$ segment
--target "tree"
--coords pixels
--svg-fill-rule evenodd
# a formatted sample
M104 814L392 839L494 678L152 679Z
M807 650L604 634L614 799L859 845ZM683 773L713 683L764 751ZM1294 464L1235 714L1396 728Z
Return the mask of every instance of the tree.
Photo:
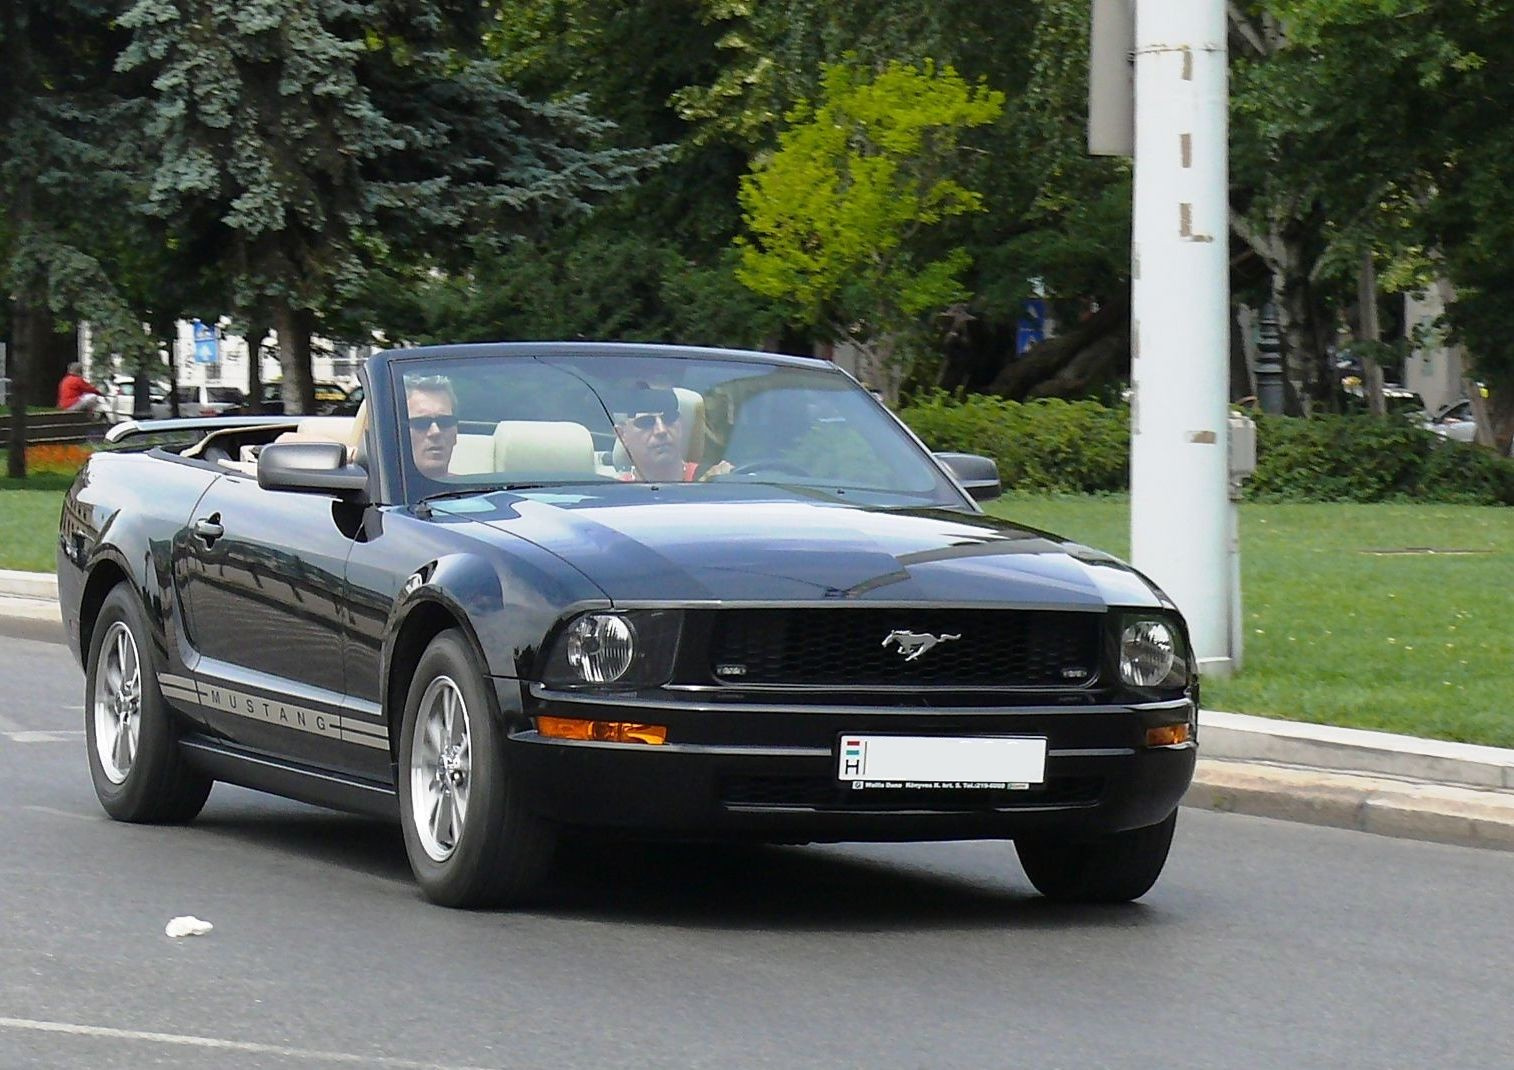
M742 256L738 278L757 293L786 301L800 321L860 348L875 384L896 396L899 379L895 348L899 335L927 314L939 312L966 297L961 277L971 258L962 246L940 251L929 243L930 230L945 219L984 209L982 195L958 182L965 132L993 121L1003 109L1005 95L982 85L969 85L950 66L938 70L929 61L919 68L891 62L875 75L844 63L826 67L819 102L793 108L775 153L759 162L740 187L746 233L736 240Z
M581 209L584 195L618 189L651 161L645 152L596 147L608 125L587 115L576 100L535 103L518 94L483 51L481 8L440 0L398 6L371 0L137 0L121 20L133 37L120 62L121 69L151 71L154 90L146 135L162 154L153 174L150 205L162 218L207 215L225 235L239 309L268 308L278 334L287 412L307 411L313 402L309 341L320 320L357 294L374 264L457 259L457 253L498 244L531 215Z
M11 435L7 465L11 477L25 476L25 405L50 399L51 383L42 376L44 341L55 318L84 317L92 320L96 342L102 349L134 356L148 350L147 340L99 255L100 247L120 218L119 206L131 200L130 143L122 134L131 128L130 105L121 99L111 67L118 35L109 18L117 5L104 0L11 0L0 7L0 187L5 213L0 219L0 275L10 302Z
M1514 57L1506 30L1514 19L1514 3L1504 0L1272 0L1245 13L1232 4L1232 18L1249 50L1265 61L1241 67L1237 92L1239 122L1232 171L1246 177L1246 192L1235 198L1237 231L1272 267L1293 349L1322 358L1328 300L1319 289L1352 285L1369 254L1402 289L1423 288L1444 272L1458 294L1447 315L1454 334L1467 343L1475 369L1493 387L1486 421L1505 450L1514 434L1514 324L1504 297L1514 276L1514 250L1507 222L1514 207L1514 141L1506 133L1514 92L1506 76ZM1312 374L1318 395L1323 371Z

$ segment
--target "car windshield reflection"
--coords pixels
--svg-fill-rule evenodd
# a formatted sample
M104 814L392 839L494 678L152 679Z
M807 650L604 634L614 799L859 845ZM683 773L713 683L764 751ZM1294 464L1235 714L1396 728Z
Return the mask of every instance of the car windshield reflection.
M779 487L791 493L881 506L962 505L961 497L918 445L870 395L849 378L832 370L751 360L594 356L451 358L407 362L395 368L395 393L408 501L526 487L584 486L607 493L628 484L684 484L739 501L750 497L737 486Z

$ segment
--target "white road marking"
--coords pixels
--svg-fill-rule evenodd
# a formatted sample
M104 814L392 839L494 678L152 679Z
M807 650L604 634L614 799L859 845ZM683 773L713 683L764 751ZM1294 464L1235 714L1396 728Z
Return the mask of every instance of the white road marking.
M90 815L37 805L26 805L21 808L30 811L55 816L59 816L74 819L94 822L100 820L100 815Z
M13 742L20 743L50 743L71 742L75 741L76 737L84 735L84 730L19 730L0 732Z
M0 1017L0 1029L10 1029L158 1043L317 1061L401 1068L405 1070L482 1070L478 1068L455 1067L445 1064L349 1053L311 1050L277 1045L227 1040L218 1038L144 1031L5 1017Z
M0 733L8 734L24 730L20 724L9 719L4 714L0 714Z

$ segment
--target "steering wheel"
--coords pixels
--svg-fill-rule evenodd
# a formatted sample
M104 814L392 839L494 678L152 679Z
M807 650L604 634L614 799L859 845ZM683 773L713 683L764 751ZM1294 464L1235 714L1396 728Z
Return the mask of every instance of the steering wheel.
M749 475L765 471L785 473L802 477L806 477L810 474L795 463L777 458L763 458L750 461L731 469L728 475L737 476Z

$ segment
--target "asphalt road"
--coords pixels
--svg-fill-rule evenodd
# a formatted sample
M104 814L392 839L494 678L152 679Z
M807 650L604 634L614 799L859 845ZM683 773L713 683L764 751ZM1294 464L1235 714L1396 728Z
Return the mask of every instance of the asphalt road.
M452 912L426 905L411 885L398 829L220 786L197 823L184 829L111 824L95 804L83 756L81 675L61 645L0 636L0 1067L287 1067L291 1066L702 1067L1373 1068L1511 1064L1514 856L1201 811L1184 811L1168 872L1142 903L1124 908L1058 909L1034 897L1007 844L746 848L604 846L571 850L549 895L554 906L525 914ZM163 926L182 913L215 923L206 937L169 940Z

